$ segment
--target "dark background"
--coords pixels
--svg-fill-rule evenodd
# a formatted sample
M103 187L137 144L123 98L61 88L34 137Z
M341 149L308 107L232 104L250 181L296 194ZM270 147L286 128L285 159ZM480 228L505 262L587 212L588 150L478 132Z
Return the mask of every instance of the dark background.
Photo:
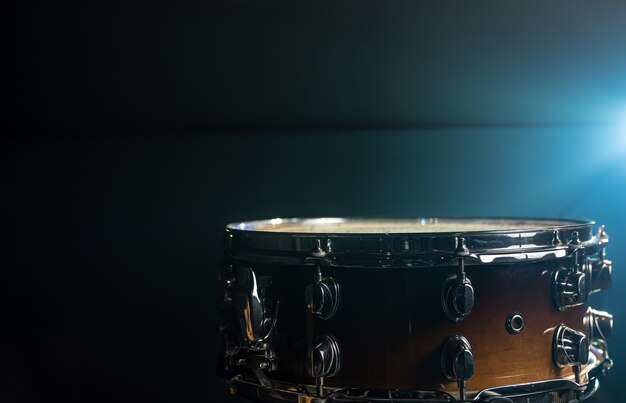
M619 292L626 284L621 266L625 260L626 145L626 5L620 2L565 2L522 4L510 2L263 2L186 2L10 4L3 13L4 133L1 152L3 252L0 293L3 303L0 331L0 401L221 401L224 391L214 372L217 351L215 315L221 232L226 222L280 216L526 216L592 218L607 225L611 240L608 252L614 263L614 289L593 297L593 306L616 314L616 335L610 349L617 363L613 377L604 382L599 401L617 403L626 354L623 344L624 301Z

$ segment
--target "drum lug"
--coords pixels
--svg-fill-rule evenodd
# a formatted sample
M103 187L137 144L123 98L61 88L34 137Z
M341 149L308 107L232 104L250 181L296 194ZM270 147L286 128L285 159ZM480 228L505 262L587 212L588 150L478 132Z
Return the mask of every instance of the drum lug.
M314 283L308 285L305 290L305 299L307 310L312 314L324 320L328 320L334 317L340 305L341 295L339 285L337 281L331 277L323 277L318 265Z
M592 341L602 341L606 342L612 337L613 323L613 316L607 312L589 308L584 318L584 323L588 330L589 336Z
M587 276L583 273L578 271L565 268L562 268L554 272L552 283L553 292L555 305L560 312L567 308L577 306L586 302L588 293L587 288Z
M611 288L612 284L612 262L606 258L606 246L609 240L608 234L606 232L604 225L602 225L599 230L596 238L601 247L601 248L598 258L588 259L585 265L585 271L589 280L589 295Z
M307 370L310 376L315 378L324 377L333 377L339 372L341 365L341 355L338 342L334 336L330 334L323 334L315 339L314 345L308 350L306 364Z
M568 246L572 251L573 266L569 267L562 267L554 272L552 280L552 290L554 302L559 311L563 311L567 308L577 306L585 303L589 294L588 288L589 286L589 279L583 268L586 265L578 263L580 258L579 254L585 250L581 245L578 232L574 231Z
M475 300L474 288L470 280L466 277L464 259L469 255L469 251L466 246L464 238L455 238L456 246L455 255L458 259L458 266L456 275L449 278L445 281L442 287L441 300L443 310L447 317L454 322L459 322L466 318L471 312L473 308Z
M441 368L444 375L449 380L458 382L460 395L460 400L465 400L465 394L466 382L474 375L474 355L469 341L463 335L453 335L447 339L444 345L441 357Z
M329 320L335 315L340 305L340 290L338 282L331 277L327 277L306 286L305 295L306 305L309 312L324 320Z
M601 257L597 259L588 259L585 265L585 274L587 275L589 282L589 295L611 288L612 284L612 262L609 260Z
M576 377L576 383L580 384L580 373L581 365L586 365L589 360L589 341L584 333L580 332L561 324L554 330L553 341L553 360L556 366L562 368L568 366L573 366L574 373Z
M328 320L334 317L340 307L341 299L341 294L339 284L335 279L329 276L327 277L323 276L319 260L315 261L315 268L314 281L305 287L305 303L308 311L312 314L324 320ZM325 252L321 248L321 244L320 240L315 240L316 247L312 253L313 257L321 258L325 256ZM327 244L327 250L331 251L330 239Z
M554 331L553 342L553 361L555 365L561 368L568 366L572 366L575 377L575 382L580 385L581 383L581 366L587 364L589 360L589 341L583 332L579 332L564 325L560 324Z
M574 231L568 245L572 252L573 263L572 267L559 269L553 274L552 287L555 304L558 310L562 311L569 307L577 306L586 302L589 295L605 290L611 287L612 283L612 262L605 257L605 248L608 241L608 236L604 227L605 226L601 226L596 237L597 241L601 246L601 250L598 258L586 258L582 263L578 262L581 258L580 253L584 253L584 249L580 241L578 232Z
M316 387L318 396L322 395L324 377L332 377L336 375L341 368L341 353L337 339L332 334L324 334L317 337L314 342L313 346L308 349L305 362L307 370L310 376L315 378L316 382Z

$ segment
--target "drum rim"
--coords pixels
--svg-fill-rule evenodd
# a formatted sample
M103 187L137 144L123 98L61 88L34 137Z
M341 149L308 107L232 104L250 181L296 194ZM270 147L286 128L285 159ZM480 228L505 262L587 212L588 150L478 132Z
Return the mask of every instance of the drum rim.
M530 217L496 216L490 217L486 216L450 217L444 216L440 217L400 216L334 216L312 217L290 217L231 222L225 225L226 231L237 231L250 234L268 234L302 236L356 236L360 237L367 236L447 236L503 234L508 235L512 233L531 233L573 229L584 227L590 227L596 224L595 220L585 219L570 219L539 217ZM563 223L559 225L548 225L541 227L532 227L521 229L504 229L457 231L413 232L334 232L270 231L254 229L260 225L272 225L273 220L281 220L281 223L294 223L321 220L343 220L343 222L354 222L371 220L390 221L408 221L412 222L426 220L471 222L472 221L513 221L547 222ZM246 227L241 229L242 224Z
M487 397L490 392L500 397L523 397L562 391L585 390L585 398L592 396L597 391L600 377L605 375L603 369L608 362L612 365L612 361L600 347L592 344L589 348L590 356L594 358L587 364L583 366L581 373L585 375L585 380L577 383L573 374L565 377L551 378L530 382L491 387L470 391L470 397L467 401L482 401L482 397ZM297 384L282 380L270 378L272 387L268 389L255 381L245 380L242 374L238 374L226 380L228 385L246 385L252 387L257 393L262 390L271 392L268 399L260 399L260 401L269 402L299 401L301 397L308 401L321 402L330 397L345 396L346 392L362 391L364 396L360 401L371 403L375 402L386 403L396 402L403 399L391 398L387 399L378 397L370 400L366 396L370 393L364 393L371 391L405 393L421 393L433 395L432 397L424 399L425 402L442 401L440 402L456 401L459 393L438 390L408 389L370 389L366 387L358 388L326 387L326 393L317 400L311 397L315 390L315 385L307 384ZM286 396L296 396L293 400L283 398ZM442 400L436 400L435 396L439 396ZM421 400L415 398L416 402Z
M524 261L553 260L571 256L574 250L583 248L586 255L595 254L601 246L601 238L592 234L595 221L584 220L534 218L494 217L489 218L473 217L451 218L446 217L438 220L462 221L483 220L521 222L525 221L554 224L544 225L540 228L480 230L473 231L404 233L323 233L261 231L247 228L245 224L268 223L272 220L260 220L229 224L225 230L225 255L240 261L263 264L302 265L315 258L322 264L340 267L413 267L448 266L464 255L466 264L483 264L512 263ZM358 218L344 217L345 220L380 219L376 218ZM293 223L307 218L293 218ZM398 218L381 217L392 221Z

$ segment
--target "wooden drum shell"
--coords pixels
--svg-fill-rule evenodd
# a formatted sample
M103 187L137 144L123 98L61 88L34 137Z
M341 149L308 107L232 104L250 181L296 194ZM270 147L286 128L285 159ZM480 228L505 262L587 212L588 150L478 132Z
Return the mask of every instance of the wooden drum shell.
M273 345L279 358L278 369L268 375L273 378L295 383L312 384L315 380L307 375L305 364L306 351L318 334L330 333L338 340L341 352L341 369L335 377L325 379L325 386L350 388L436 390L454 392L459 386L444 377L441 368L441 355L444 342L450 335L461 334L471 342L475 360L475 374L467 383L468 390L478 391L486 388L560 378L574 378L571 367L559 368L554 364L552 356L554 330L560 323L587 334L583 321L587 308L585 304L559 311L555 306L551 287L552 275L559 267L559 259L535 262L465 266L475 291L475 305L470 315L458 324L448 319L441 306L442 284L456 273L456 266L417 268L368 268L322 267L323 275L332 277L340 284L342 304L333 319L323 320L306 311L304 297L305 287L312 282L315 266L289 266L251 265L257 275L272 276L271 296L280 300L280 310ZM525 325L520 334L512 335L505 328L506 319L512 312L521 312Z

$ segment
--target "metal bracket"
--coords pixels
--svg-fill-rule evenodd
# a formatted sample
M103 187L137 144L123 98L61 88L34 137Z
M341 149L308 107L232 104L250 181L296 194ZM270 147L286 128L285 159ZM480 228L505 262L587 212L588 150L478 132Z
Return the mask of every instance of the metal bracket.
M466 245L464 238L455 237L456 248L454 255L457 260L457 274L448 278L442 285L441 300L443 311L450 320L454 322L459 322L466 318L471 312L475 303L474 290L471 281L467 278L465 270L465 259L471 255Z

